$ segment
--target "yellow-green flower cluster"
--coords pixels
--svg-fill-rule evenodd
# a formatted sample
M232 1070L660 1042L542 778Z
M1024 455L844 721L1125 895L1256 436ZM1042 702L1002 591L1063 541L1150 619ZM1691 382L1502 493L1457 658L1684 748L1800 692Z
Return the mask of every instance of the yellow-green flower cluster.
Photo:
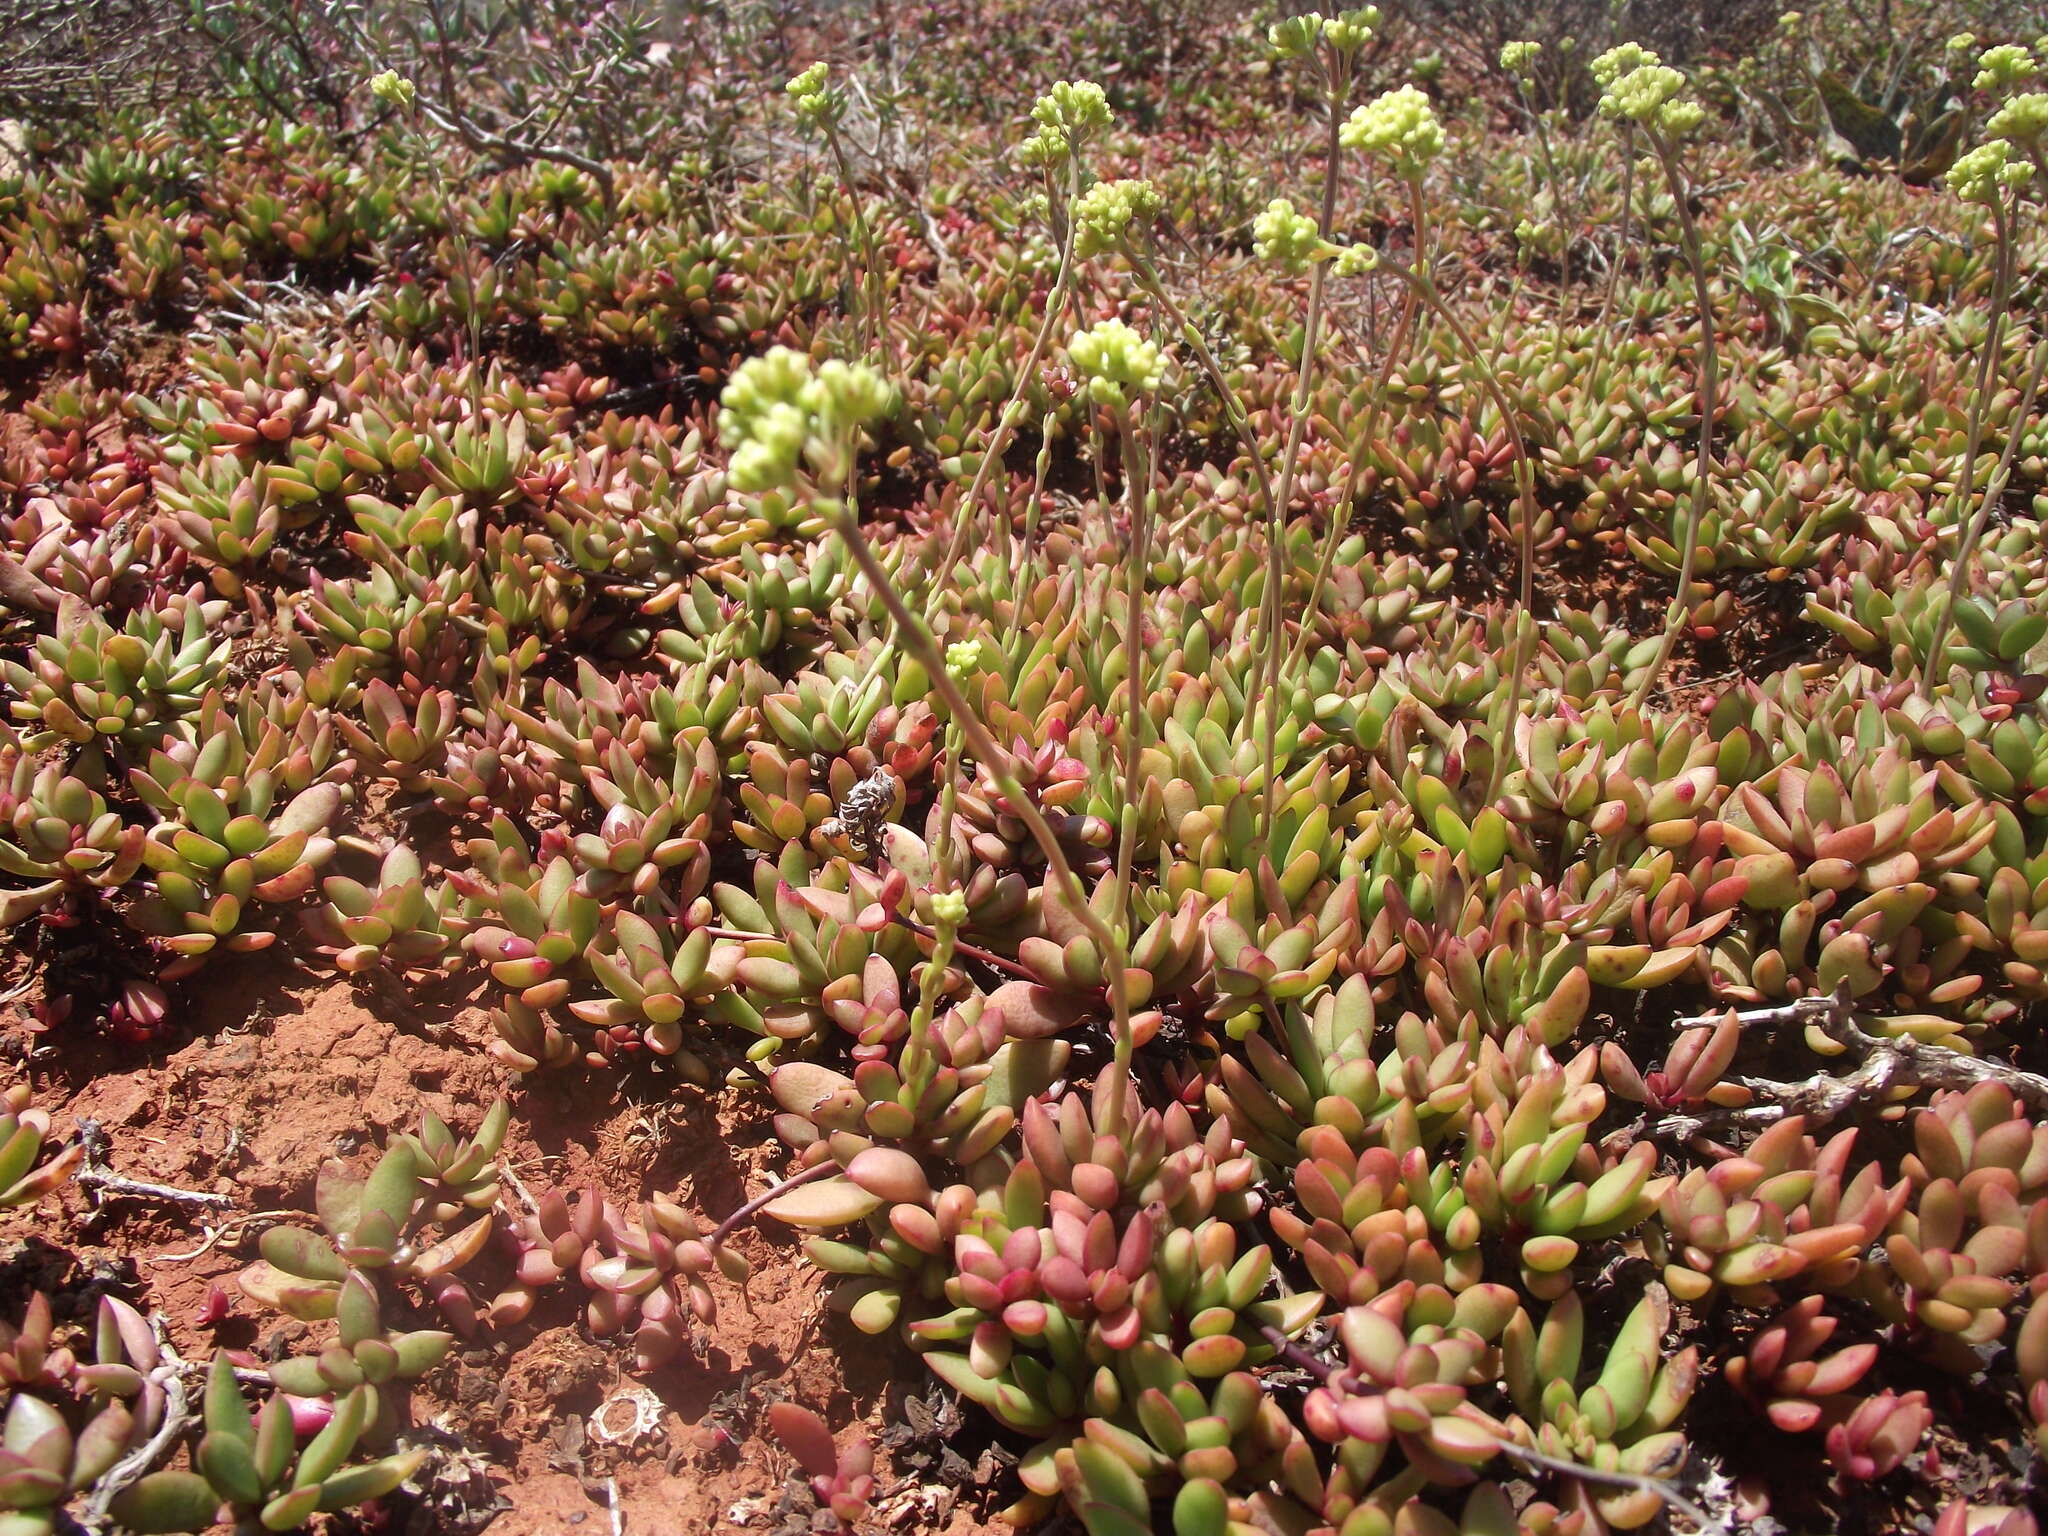
M1039 167L1063 164L1078 144L1108 129L1114 118L1101 85L1086 81L1060 81L1036 101L1031 115L1038 128L1020 147L1020 157L1027 166Z
M1532 72L1536 61L1542 50L1542 43L1531 40L1515 40L1503 45L1499 58L1501 68L1510 75L1527 76Z
M1071 136L1081 136L1105 131L1112 125L1113 115L1102 86L1092 81L1058 81L1033 105L1032 118L1041 125L1057 128Z
M1056 167L1064 164L1071 153L1071 144L1065 135L1055 128L1041 126L1019 143L1015 152L1019 163L1026 168L1035 170Z
M1147 180L1121 180L1097 183L1081 196L1074 207L1076 255L1084 259L1117 248L1126 238L1133 225L1143 226L1159 218L1164 203L1156 188Z
M1288 18L1268 28L1268 41L1275 54L1284 59L1296 59L1312 54L1319 42L1326 42L1339 53L1353 53L1370 41L1383 18L1377 6L1367 6L1328 17L1312 11Z
M2029 145L2048 139L2048 92L2031 92L2015 96L2006 102L1989 120L1986 131L1992 135L2015 143Z
M894 392L873 368L834 359L816 367L807 355L781 345L741 364L733 373L720 399L719 434L732 451L727 478L742 492L759 492L788 486L804 453L814 444L834 449L849 433L887 414Z
M1985 50L1979 60L1979 71L1973 83L1978 90L2005 91L2030 81L2038 71L2038 65L2029 49L2020 44L2001 44Z
M948 675L957 681L967 679L980 667L983 656L982 642L978 639L972 638L949 644L945 654L945 663Z
M1359 276L1376 269L1379 264L1379 254L1376 248L1368 244L1345 246L1338 251L1333 266L1334 276L1345 278Z
M2007 139L1998 138L1990 140L1960 155L1945 176L1949 189L1966 202L1989 207L1998 206L2006 189L2023 185L2031 176L2033 168L2027 161L2014 157Z
M1254 220L1254 250L1259 259L1272 262L1293 274L1305 272L1319 257L1322 251L1321 236L1315 218L1297 211L1289 199L1275 198Z
M1307 56L1314 51L1322 36L1325 18L1318 12L1312 11L1287 18L1270 26L1267 34L1269 46L1278 57L1291 60Z
M784 88L792 99L799 116L807 123L824 126L834 125L843 115L845 101L827 87L828 65L819 60L787 82Z
M1340 140L1345 148L1388 156L1401 176L1414 177L1442 152L1445 136L1427 95L1412 85L1405 85L1355 109L1340 131Z
M1325 39L1339 54L1352 54L1365 46L1374 36L1382 20L1382 13L1377 6L1369 6L1345 11L1324 20L1322 31Z
M1616 78L1604 91L1599 104L1603 116L1629 121L1674 135L1688 134L1702 122L1705 113L1698 103L1679 99L1687 81L1680 72L1662 64L1646 64Z
M1639 69L1661 64L1660 55L1633 42L1625 42L1602 53L1590 63L1589 70L1597 84L1605 88L1611 86L1622 77Z
M1122 321L1111 318L1071 337L1067 351L1077 374L1086 379L1090 399L1119 410L1127 406L1132 395L1157 392L1164 378L1164 357L1160 349Z
M835 437L866 427L890 413L895 401L894 389L879 372L867 364L851 364L839 359L830 359L818 367L816 377L805 396L821 435Z
M412 81L392 70L387 70L370 79L369 86L374 99L408 110L413 107L415 100L415 88Z
M933 893L930 898L930 909L934 922L940 925L955 928L965 923L969 908L967 896L963 891L944 891Z

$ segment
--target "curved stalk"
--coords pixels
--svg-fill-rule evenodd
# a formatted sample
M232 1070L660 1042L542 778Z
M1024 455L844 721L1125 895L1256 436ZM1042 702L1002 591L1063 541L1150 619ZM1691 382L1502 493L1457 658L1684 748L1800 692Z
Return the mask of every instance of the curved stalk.
M968 490L959 504L958 522L932 581L925 609L927 621L932 618L952 570L963 556L981 497L996 466L1000 465L1026 405L1031 383L1050 348L1052 333L1067 302L1074 280L1074 226L1070 217L1061 244L1054 284L1047 297L1043 318L1004 412L988 442ZM1078 157L1069 157L1069 208L1078 191Z
M1412 285L1403 290L1402 309L1387 349L1352 452L1346 492L1342 503L1334 510L1325 537L1288 663L1290 670L1303 666L1313 626L1362 481L1364 452L1384 405L1393 370L1404 354L1420 301ZM1414 229L1417 266L1426 266L1425 254L1424 209L1418 187L1410 183L1411 221Z
M1586 376L1595 388L1609 341L1609 324L1617 291L1621 263L1628 244L1633 195L1634 151L1634 129L1632 123L1623 123L1623 168L1620 218L1616 242L1607 272L1601 308L1596 326L1595 352Z
M1521 77L1517 73L1514 82L1517 101L1533 125L1546 173L1552 185L1554 206L1562 237L1560 260L1560 286L1556 317L1557 327L1557 353L1562 356L1565 327L1565 305L1570 291L1572 230L1566 216L1565 182L1558 170L1545 116L1536 110L1524 87Z
M1265 834L1269 839L1278 809L1277 730L1283 666L1283 588L1286 576L1285 511L1291 501L1306 424L1326 294L1329 262L1314 263L1304 324L1302 351L1290 412L1290 424L1268 536L1267 589L1262 610L1262 653L1266 672L1262 751L1266 775L1262 806ZM1325 237L1334 225L1341 156L1342 104L1348 89L1348 68L1340 62L1330 65L1325 173L1319 229Z
M1683 522L1680 569L1657 652L1629 699L1630 707L1640 710L1646 703L1672 653L1689 606L1690 591L1696 567L1698 544L1710 495L1718 385L1716 322L1703 253L1685 182L1670 144L1656 130L1645 130L1661 164L1680 216L1682 241L1693 278L1701 329L1701 361L1698 392L1701 418L1695 480L1689 514Z
M1035 561L1038 520L1050 466L1054 412L1046 411L1041 424L1041 446L1035 460L1032 493L1026 508L1023 532L1023 545L1015 566L1016 595L1012 605L1005 646L1006 653L1014 653L1024 625L1023 608L1025 600L1032 590L1032 572Z
M1167 292L1155 266L1144 255L1126 244L1124 251L1139 282L1189 346L1216 393L1248 459L1266 512L1269 545L1268 582L1277 614L1278 594L1271 575L1271 552L1281 550L1284 514L1265 464L1259 441L1237 396L1207 342ZM1276 802L1273 788L1278 766L1270 757L1266 764L1266 784L1261 837L1270 840ZM1269 714L1278 711L1277 695L1264 699ZM1266 691L1261 683L1254 694Z
M1519 585L1515 643L1512 650L1504 726L1495 746L1485 798L1490 805L1499 792L1518 722L1534 633L1533 584L1537 507L1534 468L1512 406L1487 359L1470 332L1442 300L1428 277L1396 263L1382 261L1381 267L1404 281L1424 306L1445 324L1477 369L1480 385L1501 415L1515 459L1520 517L1518 535Z
M862 573L887 610L905 652L917 660L966 739L969 750L988 771L1009 809L1023 824L1046 861L1050 877L1058 881L1077 920L1102 952L1109 979L1114 1040L1128 1042L1131 1030L1127 985L1128 955L1120 932L1104 922L1089 905L1086 891L1041 811L1024 791L1011 756L998 743L946 668L943 654L922 620L909 609L861 528L852 495L854 455L850 444L847 449L848 470L841 498L822 502L823 509ZM1121 1122L1124 1094L1113 1083L1107 1120ZM1127 1045L1118 1059L1128 1060ZM1103 1134L1115 1134L1113 1124Z
M2012 281L2013 255L2010 229L2002 201L1994 203L1992 211L1998 250L1989 330L1981 354L1971 402L1965 457L1950 504L1958 515L1972 493L1975 465L1981 446L1986 414L2000 349ZM1937 609L1916 689L1923 697L1930 695L1940 670L1940 660L1954 609L1962 594L1977 545L1988 522L1994 499L1987 486L1951 563L1944 602ZM2024 411L2012 433L2015 442L2024 423Z
M722 1221L705 1240L706 1247L715 1252L737 1227L768 1204L793 1189L841 1171L841 1165L834 1161L826 1160L812 1165L774 1184L768 1189L744 1203Z
M2027 378L2014 418L2014 427L1991 475L1986 481L1980 515L1985 507L1995 507L2004 493L2023 433L2025 424L2031 417L2048 369L2048 332L2044 332L2035 347ZM1960 594L1961 585L1952 570L1951 578L1952 588L1948 611L1952 613ZM1982 526L1977 531L1981 538Z
M1124 629L1126 716L1122 747L1123 803L1114 881L1115 905L1126 952L1136 924L1131 914L1132 873L1142 793L1140 788L1141 756L1145 718L1143 609L1148 585L1152 484L1150 443L1125 430L1125 491L1129 510L1130 544L1125 560L1126 606ZM1115 1042L1115 1060L1122 1073L1129 1074L1134 1043L1130 1029L1120 1029Z
M893 349L886 318L886 283L879 266L878 251L853 176L850 163L836 129L828 122L823 131L850 201L865 274L862 286L867 314L862 327L863 343L881 352L886 363L893 368Z

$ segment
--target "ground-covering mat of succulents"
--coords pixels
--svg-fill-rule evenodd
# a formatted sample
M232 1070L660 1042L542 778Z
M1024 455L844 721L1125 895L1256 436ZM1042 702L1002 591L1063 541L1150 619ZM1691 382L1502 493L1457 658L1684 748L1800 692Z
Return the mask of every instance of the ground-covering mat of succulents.
M1096 1536L1596 1536L1615 1530L2036 1536L2048 1493L2048 409L2048 39L2024 4L1416 4L1323 17L1231 6L558 9L179 6L153 101L140 69L30 72L0 198L0 1533L1070 1531Z

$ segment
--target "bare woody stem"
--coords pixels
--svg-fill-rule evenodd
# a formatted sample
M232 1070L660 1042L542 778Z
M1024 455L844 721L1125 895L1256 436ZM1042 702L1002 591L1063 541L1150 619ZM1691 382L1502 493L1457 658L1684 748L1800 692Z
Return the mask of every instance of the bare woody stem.
M1956 516L1969 502L2000 350L2013 276L2013 240L2002 200L1992 206L1997 248L1990 328L1984 342L1972 396L1964 461L1949 505ZM1941 672L1941 659L1953 613L1964 592L1973 558L1996 498L1988 483L1951 563L1944 601L1936 610L1916 692L1929 696ZM2015 421L2011 439L2016 444L2026 420L2024 405Z
M1757 1131L1795 1114L1817 1127L1861 1108L1882 1107L1900 1088L1964 1092L1985 1083L1999 1084L2036 1114L2048 1110L2048 1079L2011 1065L1994 1056L1974 1056L1906 1036L1873 1036L1861 1027L1846 996L1800 998L1787 1005L1734 1012L1745 1030L1777 1023L1794 1023L1817 1028L1862 1060L1855 1069L1841 1076L1820 1073L1794 1083L1745 1077L1728 1080L1750 1092L1755 1101L1742 1108L1667 1115L1644 1126L1640 1134L1689 1140L1707 1132ZM1715 1024L1728 1015L1724 1013L1677 1022L1680 1029Z
M1699 543L1711 492L1718 391L1718 363L1715 314L1696 220L1691 210L1686 182L1670 143L1656 129L1645 129L1662 167L1680 218L1682 242L1693 279L1702 337L1698 395L1700 422L1695 480L1689 510L1680 530L1682 544L1676 590L1667 612L1659 647L1631 696L1630 705L1638 711L1646 704L1673 651L1689 607Z
M1727 1529L1665 1480L1638 1474L1603 1470L1541 1452L1511 1440L1496 1437L1497 1451L1526 1465L1583 1480L1651 1492L1694 1521L1703 1532L1725 1533ZM1271 1325L1262 1325L1261 1333L1283 1358L1311 1375L1335 1393L1343 1391L1341 1373Z
M1726 1535L1728 1528L1666 1480L1618 1470L1610 1471L1555 1457L1504 1438L1498 1442L1500 1451L1514 1461L1576 1479L1653 1493L1690 1520L1702 1531Z
M148 1321L158 1340L162 1361L150 1374L150 1379L161 1387L165 1398L162 1419L154 1434L146 1442L130 1451L95 1483L78 1522L87 1531L105 1531L112 1526L112 1506L119 1495L140 1480L165 1459L193 1419L184 1376L190 1368L172 1345L166 1320L161 1313L152 1313Z

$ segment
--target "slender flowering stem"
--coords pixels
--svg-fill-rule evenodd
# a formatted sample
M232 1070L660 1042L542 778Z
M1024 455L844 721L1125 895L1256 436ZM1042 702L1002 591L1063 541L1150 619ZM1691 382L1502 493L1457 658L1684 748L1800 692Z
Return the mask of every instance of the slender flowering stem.
M963 884L953 866L953 830L956 814L958 785L962 753L962 736L957 721L948 721L944 743L946 775L941 793L940 811L933 853L938 875L937 886L941 889L955 889Z
M1402 307L1352 447L1345 496L1332 513L1290 657L1290 667L1302 667L1336 556L1361 489L1367 453L1373 441L1395 368L1404 354L1421 304L1413 286L1404 284ZM1418 233L1418 262L1422 247Z
M1122 746L1123 799L1113 905L1126 949L1135 926L1130 909L1136 832L1141 806L1141 754L1143 745L1145 660L1143 615L1150 563L1149 547L1152 493L1151 457L1140 433L1127 430L1123 436L1126 459L1126 497L1129 509L1130 545L1125 561L1126 605L1124 629L1126 717ZM1134 1043L1129 1030L1120 1030L1115 1043L1117 1066L1128 1075Z
M1140 283L1188 345L1214 389L1250 463L1266 515L1268 546L1268 588L1277 627L1279 605L1278 584L1284 573L1284 511L1268 473L1261 446L1242 405L1207 341L1170 296L1151 261L1126 243L1124 250ZM1261 839L1270 841L1277 804L1277 762L1273 754L1273 729L1268 723ZM1264 706L1270 715L1278 709L1277 693L1265 697ZM1269 629L1264 639L1269 650L1278 645L1278 635ZM1262 654L1253 662L1269 676L1272 670Z
M2002 200L1991 205L1998 248L1989 331L1984 342L1972 395L1964 461L1950 503L1952 515L1959 515L1972 493L1976 460L1981 448L1986 415L2001 345L2013 276L2013 240ZM1995 502L1988 485L1952 559L1944 601L1935 613L1917 690L1923 696L1929 695L1937 679L1954 609L1963 594L1976 548ZM2023 407L2011 434L2016 441L2026 421Z
M954 567L964 555L982 495L995 469L1000 466L1028 400L1031 385L1050 349L1051 337L1072 291L1077 264L1074 257L1075 224L1069 216L1061 241L1054 283L1046 301L1042 320L1009 400L985 448L970 486L959 504L958 521L932 582L925 608L927 623L934 618ZM1068 209L1078 194L1079 162L1078 147L1069 160ZM1044 467L1041 462L1039 477L1043 483Z
M1700 424L1695 479L1688 513L1681 525L1682 544L1676 590L1668 610L1657 652L1636 686L1629 703L1638 711L1645 705L1673 651L1689 607L1700 539L1711 492L1718 393L1718 362L1715 315L1697 223L1690 207L1688 188L1672 145L1655 129L1645 129L1662 167L1680 217L1683 246L1693 279L1701 329L1701 359L1698 385Z
M2048 331L2044 331L2034 350L2022 394L2013 418L2013 425L1999 459L1985 485L1974 526L1976 537L1969 542L1972 553L1988 521L1987 509L1997 507L2009 482L2012 466L2048 370ZM1965 573L1967 561L1960 552L1954 569L1951 573L1947 611L1952 613L1960 597L1963 583L1959 573Z
M1128 956L1120 934L1089 907L1086 891L1043 815L1024 790L1012 758L997 742L946 668L942 652L921 620L911 611L865 536L851 500L828 501L824 508L860 570L890 615L904 649L918 660L953 719L959 722L970 751L989 772L1010 811L1022 821L1068 900L1074 916L1102 953L1111 984L1112 1023L1118 1041L1129 1039L1130 1025L1126 979ZM1119 1123L1122 1113L1122 1093L1111 1092L1108 1120Z
M1586 376L1591 387L1599 388L1599 376L1609 340L1609 325L1617 291L1619 274L1628 243L1633 196L1634 156L1634 126L1626 121L1623 125L1623 167L1620 216L1616 242L1608 267L1601 308L1596 326L1595 351Z
M862 285L865 312L861 329L864 346L880 351L886 363L893 368L893 345L886 317L886 282L880 267L878 249L861 201L849 159L836 129L828 120L824 125L824 134L850 201L864 269Z
M1284 526L1286 507L1290 505L1309 413L1312 380L1320 342L1329 264L1318 260L1312 269L1299 367L1290 411L1290 424L1268 538L1268 568L1260 650L1266 664L1265 692L1267 701L1262 748L1266 769L1263 804L1264 825L1269 839L1276 814L1278 786L1277 735L1283 664L1283 588L1286 577ZM1329 66L1328 129L1325 145L1325 172L1319 230L1325 234L1334 226L1342 155L1343 101L1348 94L1349 68L1340 58Z
M961 955L974 959L1018 978L1042 985L1043 977L1017 961L956 937L953 941L953 948ZM893 922L927 939L936 941L938 935L933 928L898 914L893 914Z
M705 1241L707 1247L715 1251L734 1230L762 1208L789 1191L841 1171L838 1163L826 1160L812 1165L781 1181L746 1202L721 1221Z
M1499 792L1516 734L1534 634L1534 587L1535 527L1538 515L1534 467L1512 405L1475 338L1444 302L1427 275L1391 262L1381 265L1406 283L1422 304L1446 325L1474 364L1480 384L1500 414L1515 458L1519 506L1518 557L1520 564L1516 643L1512 648L1504 724L1495 744L1485 799L1489 804Z
M1035 459L1033 487L1025 511L1022 550L1013 570L1014 594L1005 643L1005 653L1014 656L1024 627L1024 609L1026 600L1034 591L1034 571L1039 513L1049 475L1052 454L1053 412L1048 410L1042 418L1040 447Z
M1521 76L1517 72L1513 81L1517 101L1534 127L1546 173L1552 185L1557 219L1562 237L1560 259L1560 288L1557 313L1558 351L1562 353L1565 307L1570 290L1573 228L1566 214L1565 181L1558 169L1553 152L1546 114L1538 111L1527 95Z
M939 988L956 948L956 923L942 922L932 933L932 950L921 970L918 1000L912 1011L899 1067L902 1078L913 1102L921 1098L933 1079L938 1065L930 1051L929 1036L939 994Z

